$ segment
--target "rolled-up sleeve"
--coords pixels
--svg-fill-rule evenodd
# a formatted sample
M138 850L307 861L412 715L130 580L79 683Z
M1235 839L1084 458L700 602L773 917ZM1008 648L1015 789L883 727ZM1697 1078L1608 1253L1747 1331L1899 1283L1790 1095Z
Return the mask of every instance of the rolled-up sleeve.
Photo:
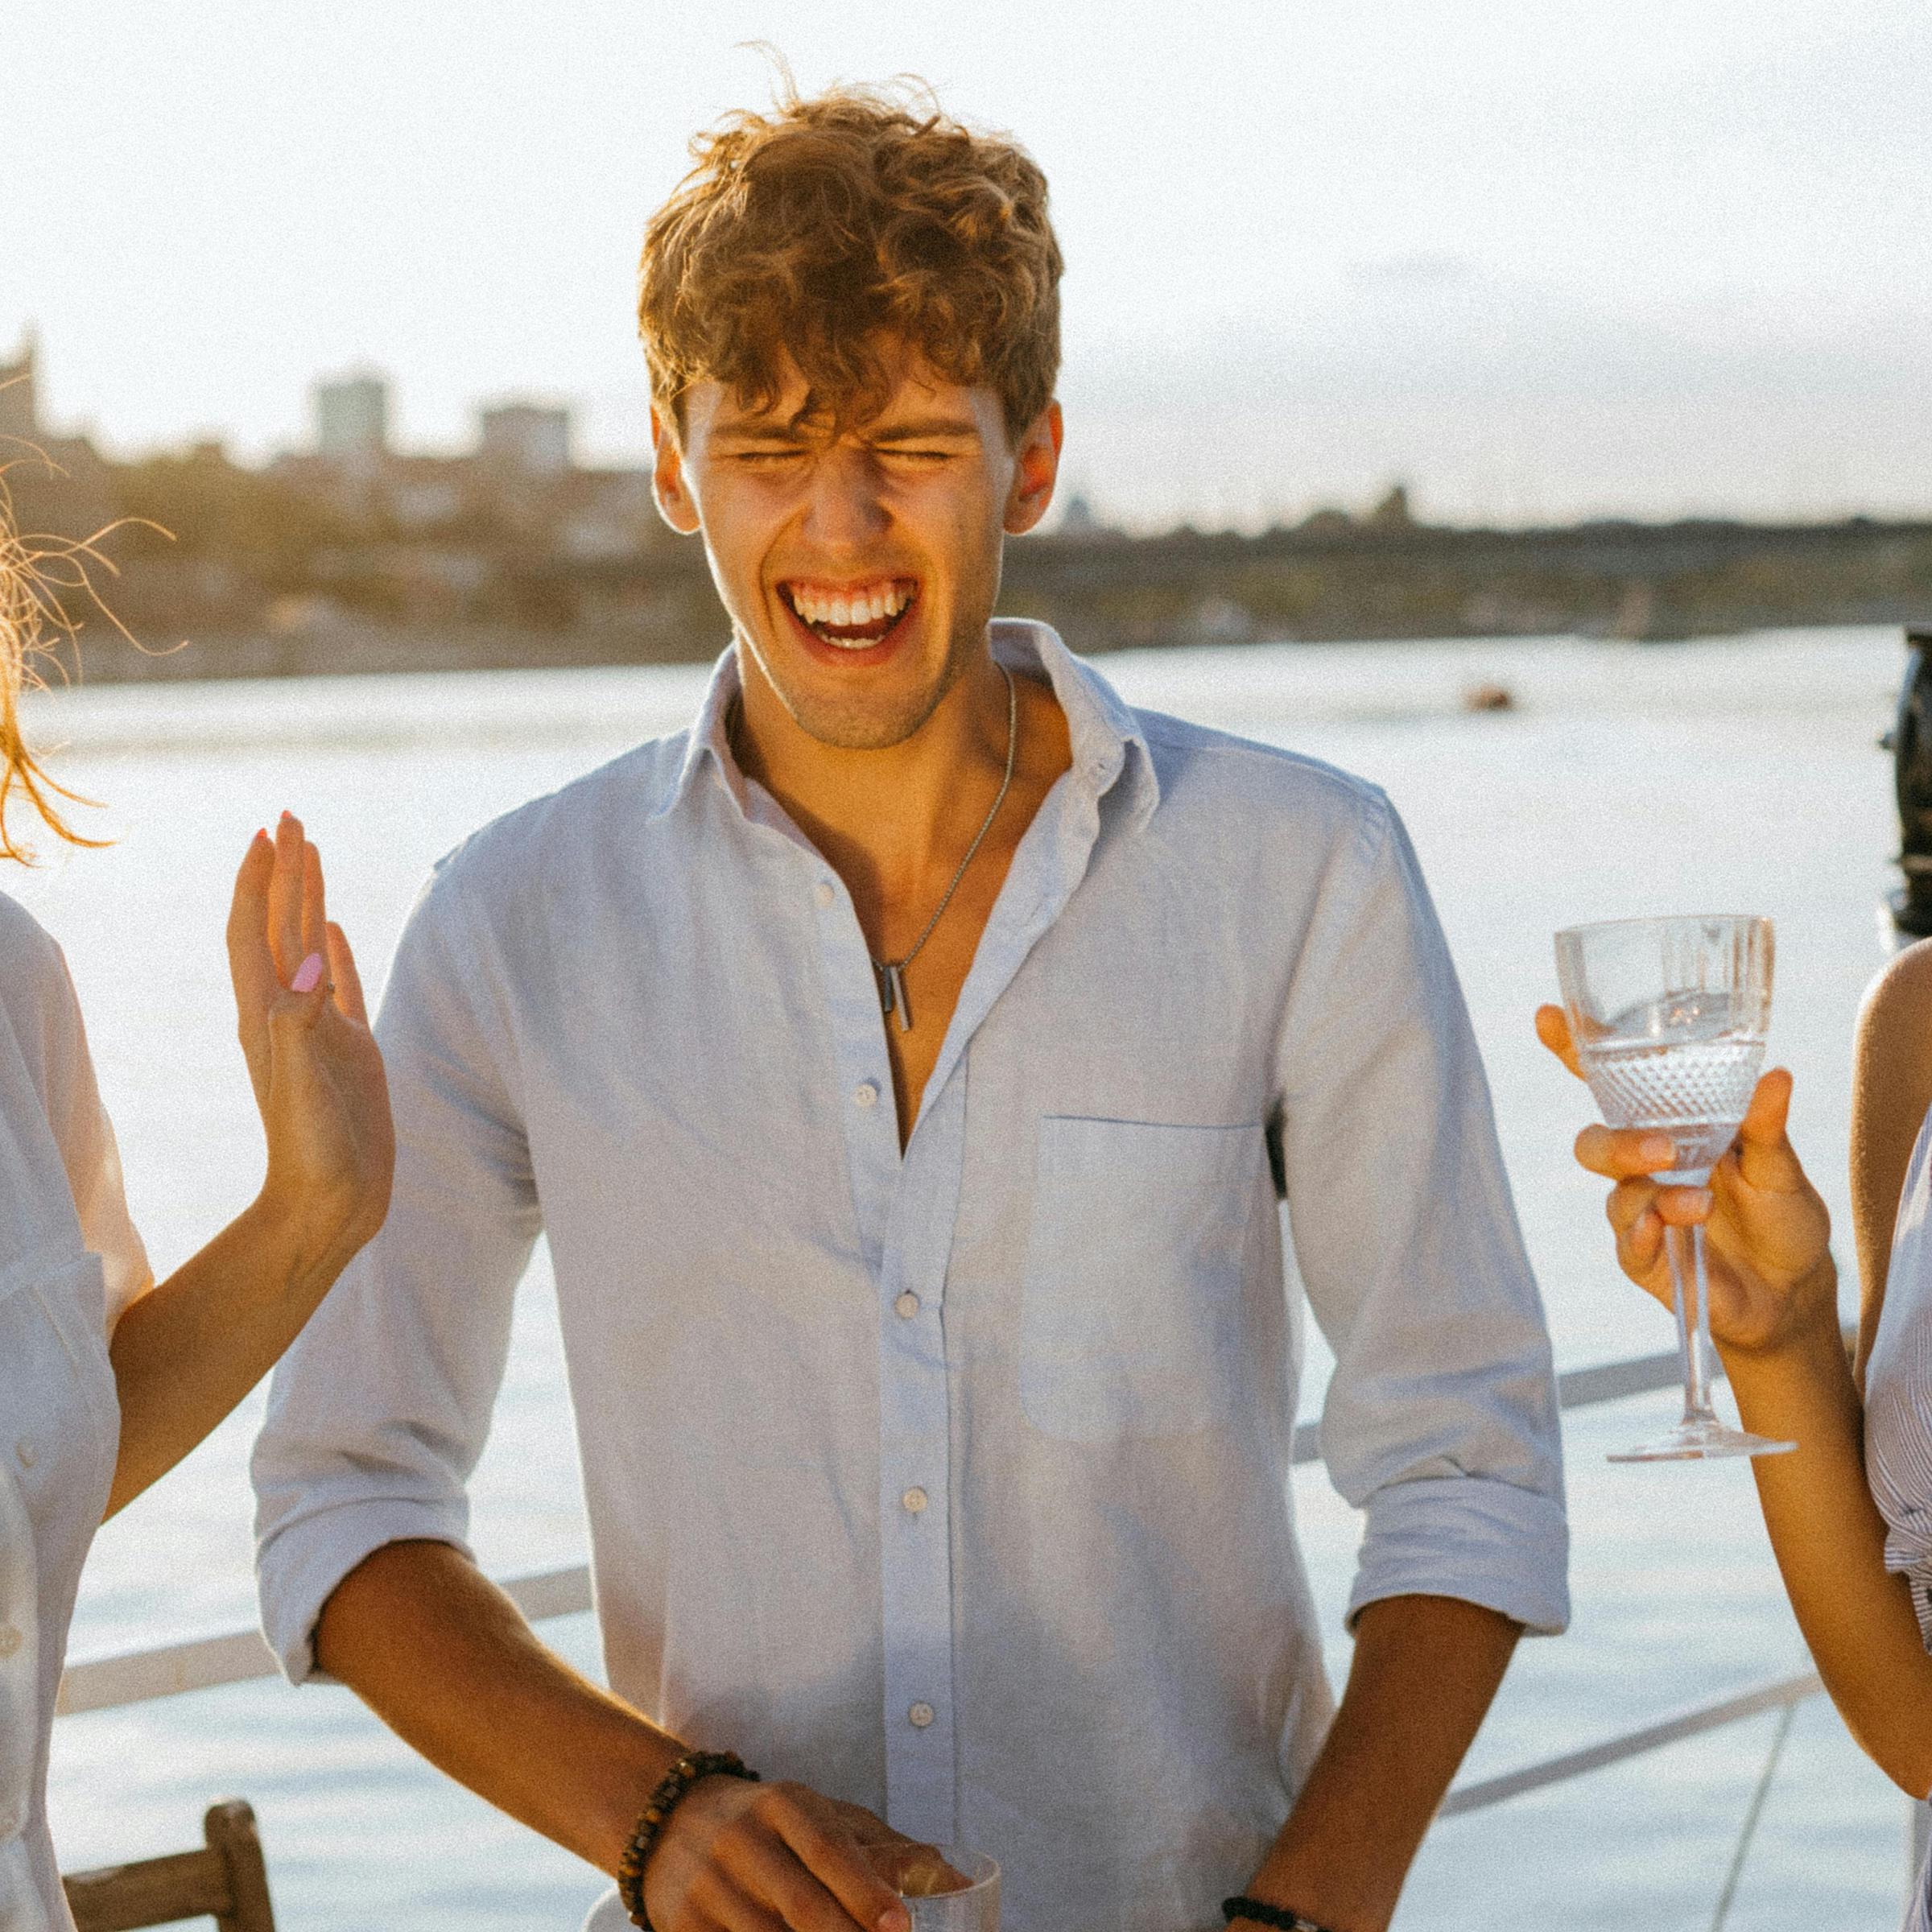
M467 919L460 881L447 865L419 900L398 947L376 1026L386 1067L398 1150L391 1207L383 1228L345 1272L277 1369L252 1466L257 1497L258 1575L264 1632L291 1682L314 1674L313 1632L322 1608L341 1579L376 1549L397 1540L435 1539L467 1550L467 1482L485 1443L506 1360L513 1300L540 1225L510 1037L491 994L491 953Z
M1559 1422L1548 1333L1509 1196L1480 1059L1452 965L1405 828L1380 792L1364 786L1352 835L1337 841L1285 1002L1278 1062L1282 1167L1294 1251L1313 1312L1337 1358L1321 1422L1324 1456L1335 1486L1367 1519L1349 1616L1376 1600L1406 1593L1449 1596L1490 1607L1540 1633L1561 1630L1569 1617Z

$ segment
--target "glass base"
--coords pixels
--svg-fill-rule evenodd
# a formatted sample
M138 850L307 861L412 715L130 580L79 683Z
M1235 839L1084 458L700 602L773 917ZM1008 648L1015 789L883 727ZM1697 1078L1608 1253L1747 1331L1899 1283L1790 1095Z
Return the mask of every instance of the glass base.
M1716 1422L1683 1422L1660 1438L1634 1448L1608 1453L1605 1459L1612 1463L1630 1463L1775 1455L1795 1450L1796 1443L1761 1437Z

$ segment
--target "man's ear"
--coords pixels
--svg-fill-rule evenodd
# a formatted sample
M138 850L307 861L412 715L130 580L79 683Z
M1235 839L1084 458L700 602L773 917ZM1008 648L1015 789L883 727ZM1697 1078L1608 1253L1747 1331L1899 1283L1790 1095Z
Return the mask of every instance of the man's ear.
M662 518L675 531L682 535L696 534L700 526L699 511L685 481L683 454L677 431L654 403L650 417L654 455L653 467L653 493Z
M1063 438L1063 419L1058 400L1051 402L1025 432L1015 450L1015 469L1005 507L1003 527L1008 535L1021 535L1034 528L1044 516L1053 499Z

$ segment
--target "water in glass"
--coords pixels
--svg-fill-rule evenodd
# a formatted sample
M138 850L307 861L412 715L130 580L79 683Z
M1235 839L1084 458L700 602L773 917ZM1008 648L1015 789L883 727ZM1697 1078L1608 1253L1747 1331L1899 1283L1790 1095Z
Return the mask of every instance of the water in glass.
M990 1857L957 1846L939 1848L945 1864L968 1881L964 1888L932 1893L902 1891L902 1897L910 1913L913 1932L998 1932L1000 1916L1000 1874L998 1864Z

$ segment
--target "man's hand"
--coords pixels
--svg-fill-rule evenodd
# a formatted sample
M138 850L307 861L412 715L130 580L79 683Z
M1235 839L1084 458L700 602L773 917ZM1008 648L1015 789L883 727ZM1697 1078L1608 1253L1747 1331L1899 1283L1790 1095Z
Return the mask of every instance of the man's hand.
M659 1932L910 1932L910 1915L881 1869L924 1850L861 1807L829 1799L799 1783L762 1784L715 1775L696 1784L671 1813L646 1867L644 1890L648 1916Z
M1589 1125L1579 1135L1575 1152L1579 1164L1616 1183L1605 1204L1620 1265L1629 1276L1669 1308L1675 1303L1665 1246L1666 1227L1706 1223L1711 1337L1728 1355L1773 1352L1836 1321L1836 1279L1829 1249L1830 1215L1791 1147L1785 1128L1793 1084L1789 1072L1776 1068L1760 1080L1733 1146L1714 1168L1708 1187L1662 1184L1653 1176L1671 1164L1670 1137L1653 1130ZM1538 1038L1575 1074L1581 1075L1565 1015L1559 1008L1546 1005L1535 1016Z

